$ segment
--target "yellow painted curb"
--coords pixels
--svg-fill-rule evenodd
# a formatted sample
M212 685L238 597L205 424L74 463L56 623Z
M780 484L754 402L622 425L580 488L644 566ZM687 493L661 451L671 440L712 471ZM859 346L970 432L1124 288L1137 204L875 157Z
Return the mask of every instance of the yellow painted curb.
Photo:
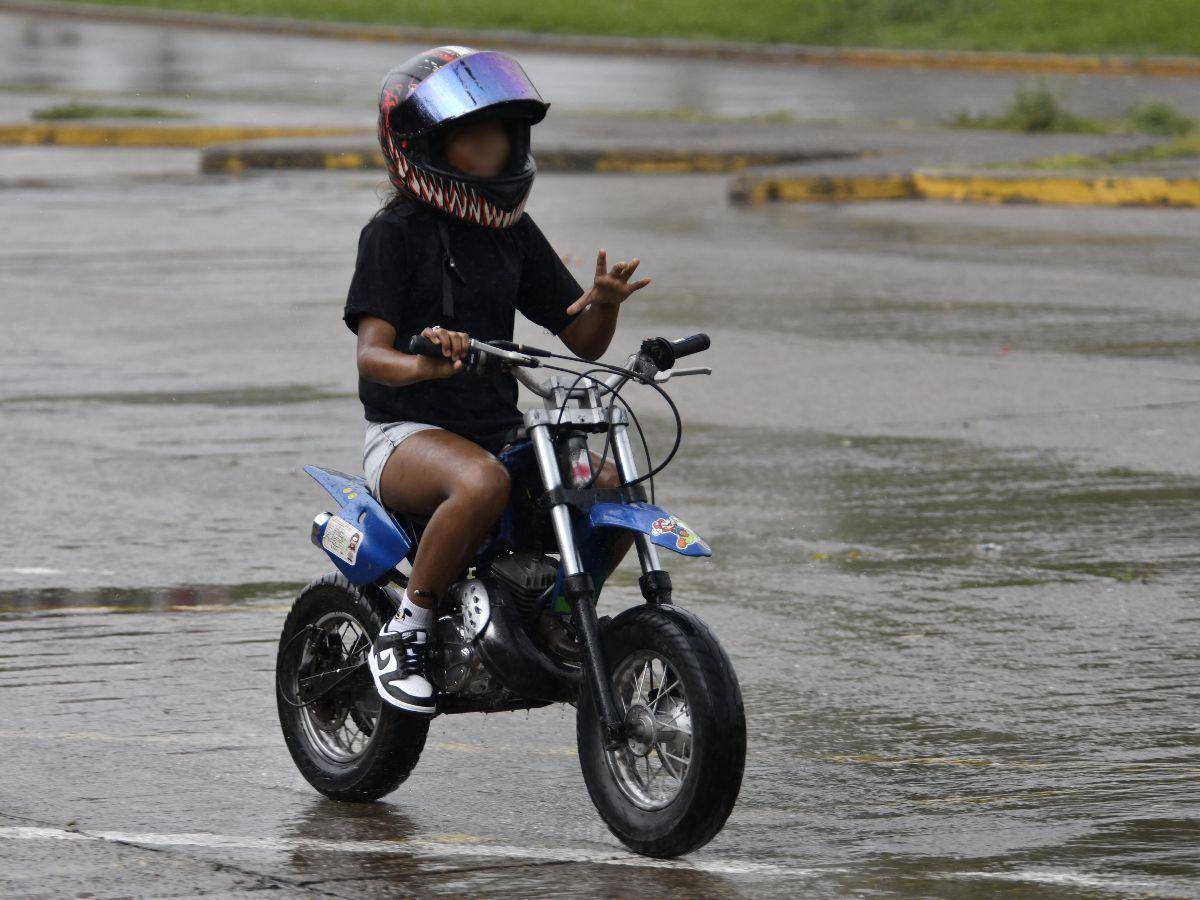
M842 202L917 198L916 189L911 175L907 173L863 175L787 177L767 177L745 176L734 183L730 192L731 200L738 203L757 204L769 202L814 202L837 203Z
M1002 203L1021 202L1059 205L1200 207L1200 175L1173 177L1142 175L1089 175L1049 174L996 176L981 174L946 174L934 172L915 172L914 180L918 194L925 199L985 203Z
M1067 205L1112 206L1200 207L1200 176L1049 174L943 172L927 170L910 173L832 176L744 176L733 183L728 194L733 202L751 204L774 202L818 202L833 203L893 199L943 200L972 203L1021 203Z
M0 124L0 146L43 145L78 147L159 147L196 148L240 140L287 137L326 137L364 133L362 128L328 127L198 125L141 125L45 122Z
M1000 71L1057 74L1088 74L1118 76L1136 75L1166 77L1200 77L1200 59L1180 56L1149 56L1005 52L999 51L951 51L869 48L829 48L823 55L830 62L859 67L914 68L980 71Z

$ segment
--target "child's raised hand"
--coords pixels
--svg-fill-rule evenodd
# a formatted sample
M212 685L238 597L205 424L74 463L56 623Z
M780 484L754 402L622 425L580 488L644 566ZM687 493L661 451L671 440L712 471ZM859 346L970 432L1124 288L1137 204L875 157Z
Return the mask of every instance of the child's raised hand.
M595 280L591 290L565 310L569 314L575 314L591 303L597 303L603 305L619 305L633 293L651 283L651 279L643 278L636 282L630 283L630 278L641 261L636 257L629 263L622 261L615 264L611 270L607 269L606 251L601 247L597 258Z

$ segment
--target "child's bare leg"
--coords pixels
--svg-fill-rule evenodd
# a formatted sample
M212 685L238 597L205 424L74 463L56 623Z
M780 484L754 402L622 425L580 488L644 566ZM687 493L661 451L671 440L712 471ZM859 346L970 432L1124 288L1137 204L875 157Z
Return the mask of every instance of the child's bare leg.
M410 576L408 594L414 604L430 609L435 598L440 599L453 579L462 571L506 505L509 491L509 476L503 464L492 454L471 441L447 431L430 429L408 436L391 454L380 477L380 494L385 506L403 512L431 516L420 540Z

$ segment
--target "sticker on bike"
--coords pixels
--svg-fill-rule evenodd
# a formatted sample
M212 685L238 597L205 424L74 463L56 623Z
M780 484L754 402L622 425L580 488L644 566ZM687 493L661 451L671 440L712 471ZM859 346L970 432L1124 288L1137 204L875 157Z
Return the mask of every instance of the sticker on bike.
M357 553L363 538L363 533L345 520L337 516L333 516L328 521L321 539L322 546L331 553L351 565L355 564Z
M682 550L699 540L698 536L682 521L673 515L669 517L660 517L651 523L651 535L656 536L669 533L675 536L678 549Z

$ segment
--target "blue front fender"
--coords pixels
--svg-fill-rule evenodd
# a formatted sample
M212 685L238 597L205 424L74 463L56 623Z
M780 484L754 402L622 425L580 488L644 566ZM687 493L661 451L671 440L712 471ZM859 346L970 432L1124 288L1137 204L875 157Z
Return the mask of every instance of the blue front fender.
M339 503L340 511L317 530L314 539L338 569L355 585L370 584L389 572L407 555L412 542L384 507L369 493L364 479L335 470L311 466L303 468Z
M676 516L655 505L642 502L623 503L595 503L588 511L588 521L592 527L608 527L621 528L648 534L653 543L687 556L712 556L711 548L703 539Z

